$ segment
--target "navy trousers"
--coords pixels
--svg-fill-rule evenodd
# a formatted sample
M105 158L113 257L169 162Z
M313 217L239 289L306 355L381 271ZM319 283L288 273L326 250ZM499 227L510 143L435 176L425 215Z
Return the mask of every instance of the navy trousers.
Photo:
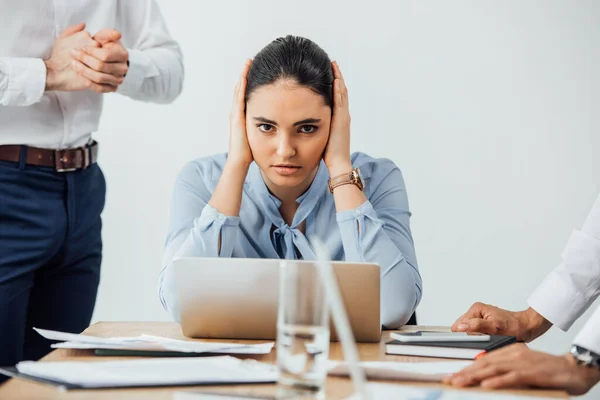
M33 327L79 333L89 325L95 303L99 281L102 250L101 229L101 213L104 207L106 187L104 177L97 163L86 169L72 172L59 173L49 168L0 161L0 366L11 366L22 360L37 360L49 352L51 343L33 331Z

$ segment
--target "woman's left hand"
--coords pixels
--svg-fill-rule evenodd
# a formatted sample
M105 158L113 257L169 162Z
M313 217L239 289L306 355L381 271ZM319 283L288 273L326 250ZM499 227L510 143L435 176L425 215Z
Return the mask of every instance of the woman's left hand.
M352 168L350 157L350 117L348 99L348 92L340 68L335 60L332 64L334 75L333 95L334 101L334 106L330 129L330 134L323 158L331 176L335 176L350 172Z

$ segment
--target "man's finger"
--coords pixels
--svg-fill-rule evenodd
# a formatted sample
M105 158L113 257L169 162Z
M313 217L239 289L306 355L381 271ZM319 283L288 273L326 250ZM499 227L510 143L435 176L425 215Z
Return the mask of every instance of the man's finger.
M480 315L476 315L469 312L467 312L457 319L453 325L451 326L451 330L454 332L463 332L467 330L468 330L468 325L463 322L467 320L474 318L479 318L483 317Z
M126 62L128 59L128 52L121 46L115 46L108 48L98 48L86 47L82 50L89 55L101 61L106 62Z
M81 51L75 50L71 53L75 59L94 70L112 75L119 78L124 77L127 72L128 68L126 63L122 62L107 62L101 61L96 58L89 55Z
M517 371L509 371L509 372L495 376L490 377L484 380L479 384L484 388L489 389L514 388L524 386L530 384L527 380L527 376Z
M59 35L59 38L62 38L70 36L85 29L86 25L85 23L79 23L81 24L74 25L67 28Z
M496 334L500 331L501 325L498 321L494 321L477 318L471 318L473 319L464 320L456 325L456 331L461 332L469 332L489 334Z
M83 85L85 89L99 93L107 93L114 92L118 89L115 86L99 84L93 82L81 76L80 77L86 81Z
M450 385L462 387L467 386L478 385L481 381L506 373L506 369L503 365L491 364L481 368L477 369L467 372L458 374L450 379Z
M472 304L468 311L458 318L451 328L452 331L466 331L469 327L464 325L459 328L463 321L475 318L482 319L484 316L483 309L488 306L483 303L477 302Z
M480 358L471 365L443 380L445 383L449 383L454 380L460 378L466 378L476 376L482 376L479 374L486 374L482 371L498 370L496 371L508 371L522 366L524 362L523 360L530 351L524 344L515 344L510 346L487 353Z
M502 360L506 360L510 359L515 360L522 360L526 357L530 356L533 351L527 347L524 343L514 343L512 344L485 354L486 355L481 358L478 361L496 362Z
M116 42L120 40L122 36L120 32L114 29L110 28L106 28L99 31L94 35L93 39L95 40L103 46L110 42Z
M492 367L497 370L506 371L520 367L524 363L523 359L530 350L524 344L515 344L510 346L487 353L477 359L474 363L460 371L452 375L449 380L453 379L460 376L470 376L477 375L479 371L486 370Z
M86 78L94 83L104 85L109 85L117 87L123 82L123 78L118 78L112 75L96 71L90 68L77 60L72 60L72 67L77 73Z

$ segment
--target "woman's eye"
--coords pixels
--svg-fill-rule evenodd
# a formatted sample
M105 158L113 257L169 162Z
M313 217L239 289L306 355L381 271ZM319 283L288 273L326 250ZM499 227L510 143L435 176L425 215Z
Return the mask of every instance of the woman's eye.
M258 126L260 131L267 133L272 132L273 130L273 126L266 124L262 124Z
M313 125L305 125L300 128L300 131L303 133L314 133L317 129L317 127Z

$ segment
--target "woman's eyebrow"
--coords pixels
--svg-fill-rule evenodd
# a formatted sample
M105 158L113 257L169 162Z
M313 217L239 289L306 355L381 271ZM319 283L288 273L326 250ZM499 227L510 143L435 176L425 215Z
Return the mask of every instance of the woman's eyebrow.
M313 118L308 118L294 123L293 126L303 125L306 124L314 123L318 123L322 120L321 119Z
M278 124L276 122L263 117L254 117L253 119L258 122L261 122L269 124L276 126L278 126Z

